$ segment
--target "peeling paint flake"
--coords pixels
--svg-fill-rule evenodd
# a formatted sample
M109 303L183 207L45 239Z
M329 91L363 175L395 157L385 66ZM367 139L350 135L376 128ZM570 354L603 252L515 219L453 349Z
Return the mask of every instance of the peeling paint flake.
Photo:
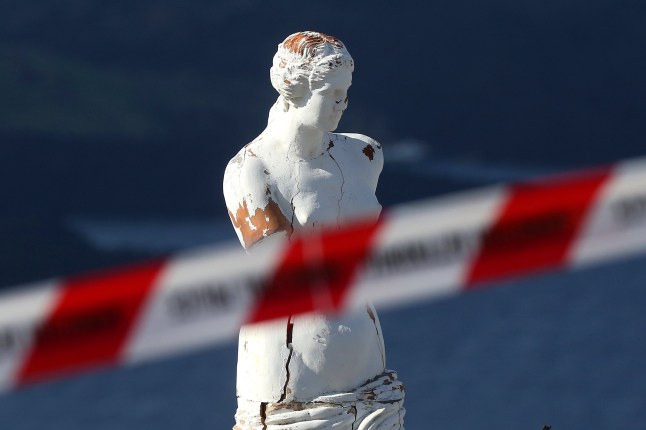
M376 318L374 313L370 307L368 305L367 307L367 312L371 320L376 324Z
M370 161L372 161L374 158L374 154L375 152L373 147L369 144L365 146L362 152L367 156Z
M240 154L238 154L230 161L229 165L234 164L240 165L243 161L243 157L240 156Z

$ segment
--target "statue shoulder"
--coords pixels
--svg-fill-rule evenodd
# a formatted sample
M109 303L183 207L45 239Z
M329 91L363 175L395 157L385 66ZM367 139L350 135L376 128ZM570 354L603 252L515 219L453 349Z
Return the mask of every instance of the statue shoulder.
M267 181L267 172L263 161L255 152L253 143L244 147L230 160L225 169L223 183L223 192L228 205L230 200L236 200L245 195L264 194Z
M363 134L355 133L336 133L340 136L345 136L346 138L355 140L365 144L375 145L378 149L381 149L381 145L379 142L372 138Z
M381 170L384 161L383 156L382 145L374 139L366 135L355 133L338 133L337 136L342 139L346 140L346 144L350 146L351 150L357 154L360 158L364 158Z
M232 180L236 177L251 175L257 175L262 173L264 169L264 164L261 158L255 152L253 142L252 142L241 149L228 163L225 170L225 183L228 179Z
M279 203L271 189L269 178L269 173L262 158L260 148L253 142L240 150L228 164L224 172L223 191L229 215L237 235L244 248L248 250L271 235L282 232L288 236L292 233L293 227L281 210Z

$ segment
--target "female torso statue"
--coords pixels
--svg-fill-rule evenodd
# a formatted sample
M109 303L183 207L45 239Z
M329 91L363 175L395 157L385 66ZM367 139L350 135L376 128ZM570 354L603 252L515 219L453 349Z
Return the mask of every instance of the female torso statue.
M344 45L337 39L320 33L302 32L290 36L280 44L271 69L271 82L280 95L270 112L268 127L230 161L224 176L224 194L229 213L241 243L249 251L271 237L288 237L303 230L337 227L352 218L377 219L381 208L374 194L383 164L381 145L364 135L333 133L348 103L347 93L351 83L354 63ZM302 421L310 422L309 428L360 428L403 429L403 387L393 372L385 371L385 355L380 325L374 310L369 303L364 311L332 317L320 314L291 317L268 323L245 326L240 331L237 381L238 411L236 415L236 429L266 428L270 429L289 428Z

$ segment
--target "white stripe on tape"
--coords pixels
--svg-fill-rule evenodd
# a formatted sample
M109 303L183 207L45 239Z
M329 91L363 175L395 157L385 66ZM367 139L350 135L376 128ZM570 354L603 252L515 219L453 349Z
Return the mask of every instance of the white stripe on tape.
M573 246L570 258L572 266L576 267L594 263L601 260L620 257L624 255L646 250L646 157L618 164L615 168L612 175L601 191L596 203L589 216L577 243Z
M196 348L231 339L246 320L250 309L253 305L254 292L259 289L266 274L271 272L280 253L277 248L280 244L276 243L254 252L253 262L240 248L212 248L186 253L169 261L163 271L142 314L133 334L129 340L124 359L128 363L168 354L173 352Z
M34 336L38 329L42 325L53 308L60 293L58 281L52 280L23 286L18 290L0 296L0 392L12 388L17 382L17 375L26 357L29 353L34 340Z
M358 308L369 298L378 307L410 302L423 298L430 298L458 292L465 283L465 278L481 244L481 235L485 228L492 225L507 197L507 189L503 187L493 187L485 189L462 193L428 202L409 205L389 212L385 224L379 232L367 264L360 276L349 300L349 305Z

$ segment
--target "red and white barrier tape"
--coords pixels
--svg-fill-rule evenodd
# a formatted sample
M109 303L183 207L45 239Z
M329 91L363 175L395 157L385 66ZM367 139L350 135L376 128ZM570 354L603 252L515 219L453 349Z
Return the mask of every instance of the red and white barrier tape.
M0 295L0 392L35 381L96 366L137 362L216 343L235 336L241 324L314 310L334 312L361 307L369 298L378 308L462 292L498 280L553 268L575 267L646 250L646 159L639 159L600 169L544 180L462 193L423 203L402 206L388 211L377 224L354 224L346 228L292 239L288 244L268 243L249 258L238 248L214 248L183 254L169 259L95 275L51 281Z

